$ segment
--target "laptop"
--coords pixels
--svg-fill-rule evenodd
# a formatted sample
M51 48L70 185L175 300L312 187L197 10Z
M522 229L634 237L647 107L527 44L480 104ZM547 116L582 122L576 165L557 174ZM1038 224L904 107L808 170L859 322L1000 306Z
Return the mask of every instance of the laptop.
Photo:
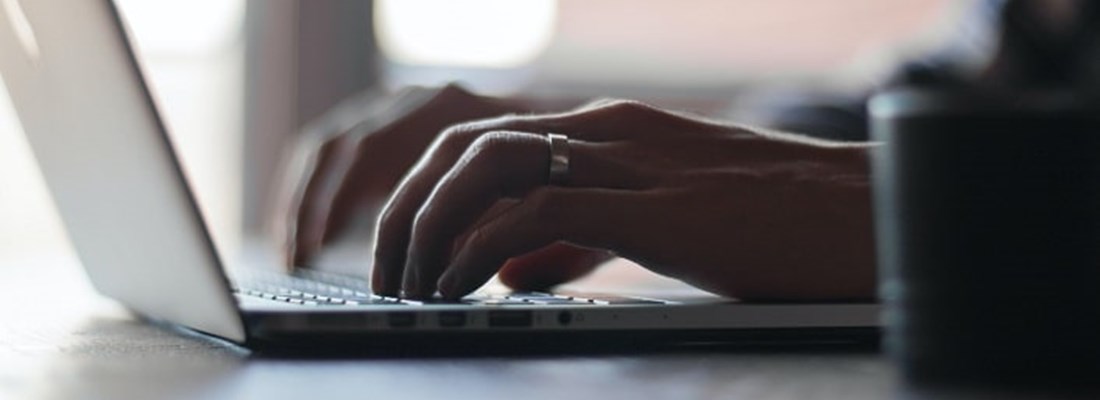
M0 0L0 72L67 231L93 287L144 317L254 348L337 345L357 349L417 349L515 344L530 347L574 343L687 344L699 342L777 341L822 342L873 340L877 335L879 306L868 303L791 303L749 304L714 296L664 297L660 295L621 296L551 293L476 293L457 302L411 301L372 294L363 277L299 270L283 274L260 266L227 274L192 195L136 59L119 12L110 0Z

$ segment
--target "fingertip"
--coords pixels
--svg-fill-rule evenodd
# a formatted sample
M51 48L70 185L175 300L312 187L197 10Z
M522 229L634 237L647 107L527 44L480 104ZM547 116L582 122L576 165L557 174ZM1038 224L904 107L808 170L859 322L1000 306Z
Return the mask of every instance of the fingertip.
M377 294L385 294L385 290L383 272L382 268L376 260L371 267L371 274L370 283L372 291Z
M295 257L294 253L290 252L283 255L281 259L283 265L282 265L285 270L292 270L296 266Z
M300 240L291 247L289 260L295 267L299 266L303 266L312 258L315 251L312 244L311 245L308 241Z
M292 264L290 267L304 267L314 255L315 251L310 244L301 243L290 250L292 251L291 256L289 259Z
M498 278L500 282L506 286L515 290L540 290L547 289L559 283L559 279L547 279L545 274L531 268L526 268L510 260L501 269L498 273Z
M297 247L293 247L290 251L289 257L286 258L287 267L294 268L294 267L303 266L309 257L307 253L303 248Z
M431 295L424 296L426 291L420 283L418 265L413 262L408 262L405 266L400 292L402 297L417 299L427 297Z
M466 294L460 290L460 281L458 276L454 273L447 272L443 274L437 283L440 294L444 299L451 300L456 300L462 297Z
M282 233L276 240L274 243L276 250L280 252L280 260L284 267L292 267L294 266L298 251L296 244L296 239L288 233Z
M398 269L394 269L392 265L403 265L403 262L396 262L391 258L385 257L385 255L376 250L373 259L373 264L371 274L371 280L372 290L376 293L388 296L399 296L401 291L401 286L403 282L402 270Z
M560 245L553 245L523 256L508 260L499 272L498 276L501 282L511 288L518 290L543 290L578 279L592 272L609 257L602 253Z

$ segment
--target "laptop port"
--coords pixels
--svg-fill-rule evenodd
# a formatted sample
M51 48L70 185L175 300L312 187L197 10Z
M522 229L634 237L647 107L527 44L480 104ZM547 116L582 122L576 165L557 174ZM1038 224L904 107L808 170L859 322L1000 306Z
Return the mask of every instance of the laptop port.
M568 311L561 311L557 316L557 320L559 325L566 326L571 324L573 318L572 314Z
M530 327L533 322L533 313L530 311L516 310L502 310L498 311L490 311L488 314L488 325L491 327Z
M392 312L387 314L388 323L391 328L407 328L415 326L416 322L416 314L409 312Z
M440 327L461 327L465 325L467 320L466 313L461 311L447 311L438 313L438 322Z

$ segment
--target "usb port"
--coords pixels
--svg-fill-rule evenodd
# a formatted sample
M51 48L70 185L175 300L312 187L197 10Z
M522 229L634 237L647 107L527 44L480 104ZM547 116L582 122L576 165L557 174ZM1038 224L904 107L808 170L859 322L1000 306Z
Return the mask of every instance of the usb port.
M517 310L502 310L498 311L490 311L488 315L488 325L491 327L530 327L533 322L533 314L531 311Z
M441 327L463 327L466 323L466 313L461 311L446 311L438 313L438 322Z
M416 314L409 312L392 312L387 314L388 323L391 328L407 328L415 326L416 322Z

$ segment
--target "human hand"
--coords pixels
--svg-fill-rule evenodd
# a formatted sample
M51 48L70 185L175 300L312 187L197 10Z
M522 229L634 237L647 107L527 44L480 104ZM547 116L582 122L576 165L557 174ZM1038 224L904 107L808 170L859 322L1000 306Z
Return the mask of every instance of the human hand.
M712 123L631 102L604 102L563 114L505 117L457 125L445 130L396 189L380 216L374 254L373 289L380 293L424 298L438 291L447 298L459 298L483 284L509 260L558 243L611 252L634 261L655 272L676 278L712 292L743 298L829 299L870 297L875 287L865 146L844 145ZM554 187L548 184L549 149L545 132L569 135L571 159L567 181Z
M525 111L524 107L506 100L475 95L453 85L438 89L412 88L387 98L370 102L351 101L307 129L299 144L280 198L285 204L279 205L275 233L284 247L288 266L307 266L324 245L335 239L355 220L373 221L398 182L437 135L448 126L465 121ZM584 274L610 256L606 254L558 244L525 257L514 259L502 273L502 279L513 287L532 289L548 287ZM555 269L543 268L545 264L560 265Z

